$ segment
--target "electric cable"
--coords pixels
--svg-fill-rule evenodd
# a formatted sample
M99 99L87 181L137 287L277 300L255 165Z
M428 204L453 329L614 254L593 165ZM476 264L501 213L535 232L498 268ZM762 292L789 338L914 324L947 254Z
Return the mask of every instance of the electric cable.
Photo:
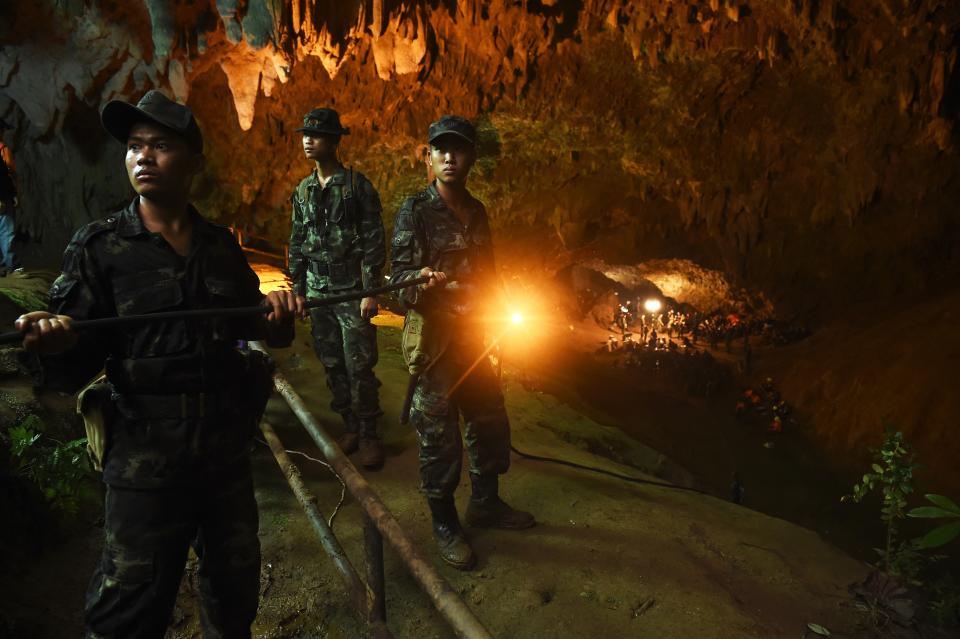
M612 471L555 458L535 455L521 451L511 444L510 448L512 452L523 458L566 466L577 469L584 470L601 474L633 483L656 486L662 488L686 491L711 496L710 493L692 487L650 480L623 474Z
M333 512L330 516L327 522L329 527L332 529L334 520L345 501L346 486L342 478L336 472L330 464L322 460L313 457L301 451L295 450L285 449L286 454L298 455L322 465L328 469L328 471L336 477L341 486L341 492L339 500ZM264 441L258 438L255 438L257 442L269 448L269 445Z

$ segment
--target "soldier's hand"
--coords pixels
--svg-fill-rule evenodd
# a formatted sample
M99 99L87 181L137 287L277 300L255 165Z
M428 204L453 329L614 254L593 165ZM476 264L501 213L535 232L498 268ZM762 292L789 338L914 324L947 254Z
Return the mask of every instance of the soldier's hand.
M306 300L303 295L293 294L295 301L295 307L294 311L296 315L299 319L306 319L309 315L308 309L306 307Z
M366 297L361 299L360 308L361 319L370 319L378 315L378 303L376 297Z
M21 315L15 322L14 326L23 336L23 348L27 350L45 354L54 354L69 350L77 343L78 337L72 326L72 318L65 315L58 315L43 311L38 311Z
M266 316L268 321L278 324L291 320L294 316L302 318L306 316L305 301L303 297L286 290L279 290L268 293L262 302L264 306L273 308Z
M435 271L429 267L423 267L420 272L420 277L430 277L431 279L424 286L425 289L429 289L436 286L443 286L447 279L446 273Z

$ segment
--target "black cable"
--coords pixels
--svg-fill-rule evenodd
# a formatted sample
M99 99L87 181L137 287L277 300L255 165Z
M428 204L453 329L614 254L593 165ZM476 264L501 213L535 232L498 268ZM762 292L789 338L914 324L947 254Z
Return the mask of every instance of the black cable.
M663 488L687 491L705 495L712 496L708 493L692 487L654 481L622 474L595 467L588 466L565 460L529 454L521 451L511 444L511 450L521 457L542 462L553 463L578 469L585 470L605 475L634 483L656 486Z

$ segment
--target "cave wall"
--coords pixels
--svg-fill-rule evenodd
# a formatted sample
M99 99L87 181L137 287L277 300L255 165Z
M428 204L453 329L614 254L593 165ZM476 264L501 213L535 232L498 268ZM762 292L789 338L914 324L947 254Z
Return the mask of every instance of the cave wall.
M422 186L425 171L418 160L426 124L447 111L477 119L483 139L473 189L486 201L498 233L534 239L560 263L588 253L612 263L681 257L724 272L736 283L761 291L784 313L815 316L852 302L923 292L955 278L959 268L955 206L960 190L956 145L960 89L957 61L960 3L943 0L507 0L435 1L345 0L45 1L16 0L0 8L0 114L17 127L8 137L21 168L23 212L19 227L57 253L77 225L115 209L130 193L121 166L122 148L99 131L95 113L111 98L136 99L149 88L161 88L193 107L207 138L208 169L196 186L196 201L208 216L281 240L288 230L288 194L310 167L300 155L297 127L305 110L332 104L354 132L341 145L346 162L367 173L381 191L389 221L403 197Z

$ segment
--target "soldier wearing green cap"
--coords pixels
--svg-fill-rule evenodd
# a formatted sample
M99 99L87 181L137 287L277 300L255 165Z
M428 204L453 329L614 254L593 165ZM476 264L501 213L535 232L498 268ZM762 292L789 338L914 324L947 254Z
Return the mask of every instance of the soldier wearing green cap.
M338 112L328 108L318 108L307 113L300 128L304 155L315 164L314 169L292 193L292 226L289 247L289 270L294 292L311 300L354 289L380 287L386 254L381 202L376 189L362 173L343 166L338 160L337 151L341 136L349 134L349 129L341 125ZM310 310L314 350L325 368L327 385L332 394L331 409L342 416L346 430L339 443L346 454L359 451L358 459L365 468L375 469L383 465L384 457L377 429L377 420L382 414L379 403L379 382L373 371L378 359L376 328L370 321L377 313L377 300L371 297Z
M435 179L426 190L403 202L395 221L391 260L393 283L429 275L431 282L403 290L398 296L408 310L404 328L404 343L417 342L419 353L408 362L415 379L409 417L418 432L421 487L428 500L441 557L456 568L468 571L475 563L475 555L461 527L454 501L454 492L460 480L463 442L467 445L472 494L465 516L468 526L519 529L535 525L533 515L513 509L499 497L499 476L509 470L510 440L509 423L499 383L485 352L483 327L480 323L484 308L498 295L491 234L485 206L466 190L467 177L476 159L476 131L472 124L462 117L447 115L430 125L428 132L429 160ZM462 443L459 422L462 414L466 426Z
M152 90L135 105L113 100L103 109L101 121L108 132L125 146L127 174L136 196L125 209L80 228L64 252L62 272L50 289L50 312L31 312L16 320L27 350L40 353L40 384L46 388L74 393L105 368L108 383L99 408L109 416L102 475L106 485L103 552L87 593L85 616L87 637L164 637L172 613L191 544L200 558L201 624L207 637L249 637L258 606L260 563L257 508L248 453L270 390L270 375L259 353L244 353L236 348L237 340L264 339L272 346L287 346L293 339L293 314L305 316L303 301L287 290L261 294L258 280L229 229L207 222L188 201L191 183L204 164L202 135L190 109ZM118 329L73 331L72 321L190 309L246 306L260 303L273 308L266 318L199 321L166 320L126 325Z

